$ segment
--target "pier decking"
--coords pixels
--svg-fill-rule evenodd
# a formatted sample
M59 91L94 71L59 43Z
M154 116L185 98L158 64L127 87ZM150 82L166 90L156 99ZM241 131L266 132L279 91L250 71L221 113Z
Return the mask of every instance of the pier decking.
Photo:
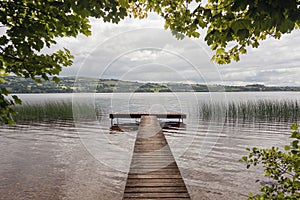
M123 198L124 200L131 199L178 199L190 199L186 186L183 180L175 160L171 152L166 139L157 120L157 116L141 116L141 120L137 136L135 143L133 155L125 189Z

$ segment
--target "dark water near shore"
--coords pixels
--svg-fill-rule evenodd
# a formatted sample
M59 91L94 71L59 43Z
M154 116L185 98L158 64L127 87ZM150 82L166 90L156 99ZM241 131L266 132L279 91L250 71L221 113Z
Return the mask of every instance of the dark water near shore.
M131 95L123 94L74 94L21 95L25 102L36 103L46 101L64 101L73 100L74 104L81 102L88 102L101 107L101 117L92 121L82 121L78 117L73 121L25 122L12 126L2 126L0 130L0 149L1 153L0 166L0 199L121 199L122 197L137 129L134 121L122 120L121 123L131 123L131 125L125 128L125 132L113 132L109 131L110 123L107 114L111 112L121 111L126 112L138 111L159 112L183 112L188 114L188 118L185 120L186 128L180 129L165 129L164 132L183 176L192 199L246 199L248 192L258 192L259 180L264 180L261 169L257 168L246 169L245 165L238 162L241 157L247 153L245 148L254 146L265 147L277 146L282 147L288 142L289 128L292 122L270 122L266 121L252 122L239 121L231 122L220 119L213 121L199 120L197 107L199 102L232 100L237 101L265 99L300 99L300 93L287 93L238 93L216 94L203 93L193 94L189 93L173 94L135 94Z

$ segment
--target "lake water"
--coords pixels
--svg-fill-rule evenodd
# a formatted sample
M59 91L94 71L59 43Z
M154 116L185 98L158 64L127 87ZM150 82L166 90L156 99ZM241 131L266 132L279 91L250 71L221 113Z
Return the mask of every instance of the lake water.
M24 94L20 95L24 102L31 103L38 103L50 101L74 101L74 121L30 122L25 122L12 126L2 126L0 130L0 149L1 153L0 166L0 199L116 199L122 199L134 143L138 127L133 120L120 120L125 132L110 132L110 121L107 115L111 112L133 112L137 111L152 112L182 112L187 114L185 121L186 127L177 129L163 129L174 156L177 162L192 199L246 199L249 192L257 192L260 181L265 180L261 167L246 170L245 164L237 162L241 157L247 154L245 148L254 146L263 147L277 146L282 147L289 142L290 126L292 122L274 122L262 121L250 122L240 121L230 122L221 118L217 120L201 120L199 116L199 105L204 102L217 102L257 100L261 99L280 100L300 100L300 93L287 92L283 93L272 92L250 93L195 93L115 94ZM100 109L101 114L93 120L81 120L80 115L81 109L76 108L81 103L91 104Z

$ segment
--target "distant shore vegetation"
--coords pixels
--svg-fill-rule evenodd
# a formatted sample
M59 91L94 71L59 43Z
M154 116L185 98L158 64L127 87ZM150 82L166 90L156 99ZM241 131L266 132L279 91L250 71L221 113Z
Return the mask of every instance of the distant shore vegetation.
M80 92L95 93L132 92L142 93L143 92L190 92L236 92L259 91L300 91L300 87L274 87L266 86L259 84L255 84L243 86L230 86L214 85L196 84L174 83L145 83L128 81L124 81L113 79L96 79L83 77L75 79L75 77L61 77L59 83L55 83L54 81L45 81L41 83L38 83L32 80L13 76L8 76L3 78L5 82L0 82L0 87L9 89L10 93L65 93Z

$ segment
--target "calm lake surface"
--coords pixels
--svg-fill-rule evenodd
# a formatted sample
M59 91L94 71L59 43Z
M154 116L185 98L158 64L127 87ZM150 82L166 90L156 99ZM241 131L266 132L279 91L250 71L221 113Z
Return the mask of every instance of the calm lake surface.
M259 181L266 181L261 168L251 168L247 170L245 164L237 162L241 157L247 154L245 148L254 146L263 147L277 146L282 147L289 142L290 126L292 122L244 121L229 121L222 118L215 120L201 120L199 116L199 105L206 102L256 101L261 99L278 100L300 100L300 93L292 92L251 92L245 93L175 93L103 94L25 94L19 95L25 103L40 103L52 101L72 101L74 106L74 121L23 122L12 126L2 126L0 130L0 149L1 153L0 166L0 199L111 199L122 199L138 126L135 124L135 120L119 120L125 132L110 132L110 120L107 115L112 112L182 112L188 114L185 120L186 128L163 129L192 199L246 199L249 192L258 192ZM95 120L82 120L80 116L81 110L75 107L81 103L91 104L100 110L100 116L95 116Z

